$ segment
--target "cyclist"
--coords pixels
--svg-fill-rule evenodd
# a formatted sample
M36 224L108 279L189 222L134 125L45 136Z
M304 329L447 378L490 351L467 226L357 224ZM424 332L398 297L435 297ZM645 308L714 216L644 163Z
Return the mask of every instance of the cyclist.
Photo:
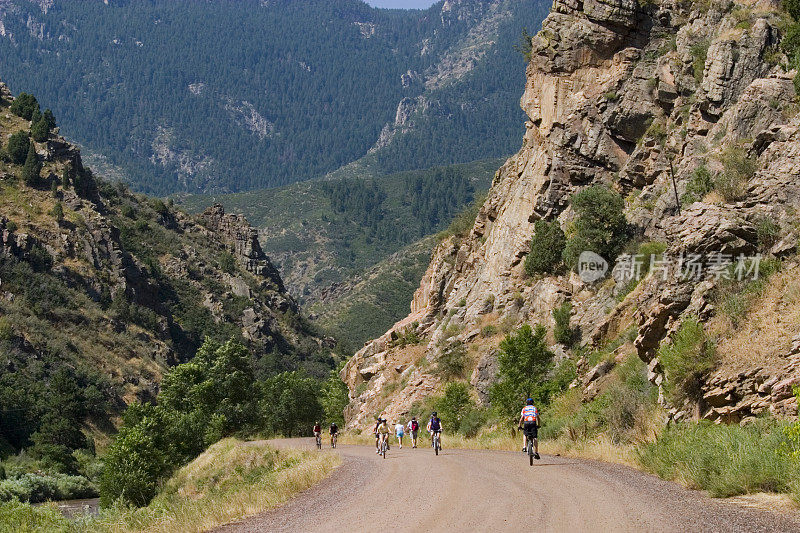
M407 428L410 435L412 444L412 448L417 448L417 439L419 427L419 424L416 417L412 417L412 418L407 425Z
M381 418L382 417L378 416L374 427L373 429L373 433L375 437L376 441L376 453L379 453L379 442L378 427L380 426L381 422Z
M333 447L335 443L334 442L339 430L338 429L338 425L334 422L332 422L329 429L331 442L331 446Z
M322 439L321 438L321 426L319 422L315 422L315 424L313 430L314 436L316 440Z
M380 455L380 445L382 442L386 442L388 450L388 441L390 430L388 425L386 419L379 418L379 423L376 429L376 433L378 436L378 441L379 445L376 453Z
M528 398L525 405L522 410L518 426L523 430L523 452L527 452L527 438L533 439L534 449L534 458L538 460L540 457L538 451L538 428L540 424L540 416L538 410L534 405L533 399Z
M405 426L402 422L398 421L398 422L395 426L395 434L398 440L399 448L402 449L402 445L403 441L404 433Z
M430 434L431 440L431 445L433 448L434 440L434 436L437 432L439 435L439 444L441 449L442 444L441 439L442 426L441 421L438 416L437 412L433 412L429 421L427 425L427 430Z

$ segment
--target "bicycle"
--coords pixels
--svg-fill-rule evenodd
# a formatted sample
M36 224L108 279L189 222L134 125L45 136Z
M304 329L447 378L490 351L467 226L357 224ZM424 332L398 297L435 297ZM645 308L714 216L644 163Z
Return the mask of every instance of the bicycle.
M317 448L321 450L322 448L322 443L321 434L317 434L316 437L316 444Z
M386 458L386 453L388 446L387 439L388 441L388 435L385 437L381 437L380 452L384 459Z
M531 434L526 434L526 451L529 457L530 466L533 466L534 458L537 458L534 449L534 439L531 432ZM521 426L519 429L523 429Z
M334 450L336 448L337 438L338 433L334 433L331 437L331 445Z
M435 455L439 456L439 452L441 449L440 436L440 432L436 431L433 435L433 446L435 451Z

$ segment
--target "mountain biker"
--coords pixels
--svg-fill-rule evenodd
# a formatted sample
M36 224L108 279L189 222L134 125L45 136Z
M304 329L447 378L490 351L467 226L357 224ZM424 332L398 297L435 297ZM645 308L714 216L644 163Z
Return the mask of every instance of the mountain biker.
M373 433L375 437L376 441L376 452L379 453L379 440L378 427L380 426L381 422L381 418L382 417L378 416L374 427L373 429Z
M335 445L334 444L334 439L335 437L338 433L338 425L334 422L332 422L329 429L331 442L331 446Z
M398 440L398 443L401 450L403 448L402 443L404 435L404 431L405 427L403 423L399 421L398 422L395 426L395 434Z
M525 405L522 410L518 426L523 430L523 452L527 452L527 438L533 439L534 449L534 458L538 460L540 457L538 451L538 428L540 424L540 416L538 410L534 405L533 399L528 398Z
M407 426L407 428L409 431L412 443L412 448L417 448L417 439L419 427L419 424L416 417L412 417Z
M441 440L442 424L436 412L433 412L429 421L427 425L427 430L430 434L431 440L431 445L433 448L434 442L434 435L438 433L439 435L439 443L440 449L442 445Z
M321 437L321 426L319 422L315 422L315 424L313 428L314 437L317 439Z
M381 418L378 425L376 429L379 444L378 449L375 453L380 454L380 443L385 441L387 444L387 450L388 448L388 441L390 430L386 419Z

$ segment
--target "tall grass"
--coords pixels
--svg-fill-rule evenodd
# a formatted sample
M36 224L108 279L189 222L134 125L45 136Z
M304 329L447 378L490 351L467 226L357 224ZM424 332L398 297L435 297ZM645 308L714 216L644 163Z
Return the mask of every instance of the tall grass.
M780 451L785 438L784 430L786 423L764 419L743 427L711 424L707 422L682 424L667 428L655 442L640 446L637 451L638 460L645 469L665 479L679 482L691 488L706 490L714 497L724 497L755 492L788 492L797 487L800 475L792 464Z
M105 532L122 533L143 531L152 532L200 532L273 508L327 476L340 462L339 455L314 453L291 450L277 450L262 442L244 442L233 439L226 439L215 444L191 463L179 471L168 481L163 490L147 507L139 508L119 506L103 510L98 517L85 517L74 520L65 519L53 506L33 507L15 502L0 504L0 532L33 531Z

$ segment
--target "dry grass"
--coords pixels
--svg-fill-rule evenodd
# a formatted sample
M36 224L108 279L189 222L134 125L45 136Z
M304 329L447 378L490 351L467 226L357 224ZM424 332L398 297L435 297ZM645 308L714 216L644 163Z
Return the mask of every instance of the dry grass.
M286 449L277 450L264 442L244 442L234 439L226 439L214 445L171 478L160 495L147 507L140 509L110 509L97 518L80 525L76 530L122 533L146 531L151 532L200 532L266 511L279 505L328 476L342 462L337 454L322 454Z
M722 366L734 372L759 366L769 369L782 369L785 364L784 356L789 352L792 339L800 329L800 272L795 268L789 267L771 277L763 294L756 298L748 311L747 318L735 327L731 320L723 314L719 314L710 322L709 332L719 339L717 350Z

